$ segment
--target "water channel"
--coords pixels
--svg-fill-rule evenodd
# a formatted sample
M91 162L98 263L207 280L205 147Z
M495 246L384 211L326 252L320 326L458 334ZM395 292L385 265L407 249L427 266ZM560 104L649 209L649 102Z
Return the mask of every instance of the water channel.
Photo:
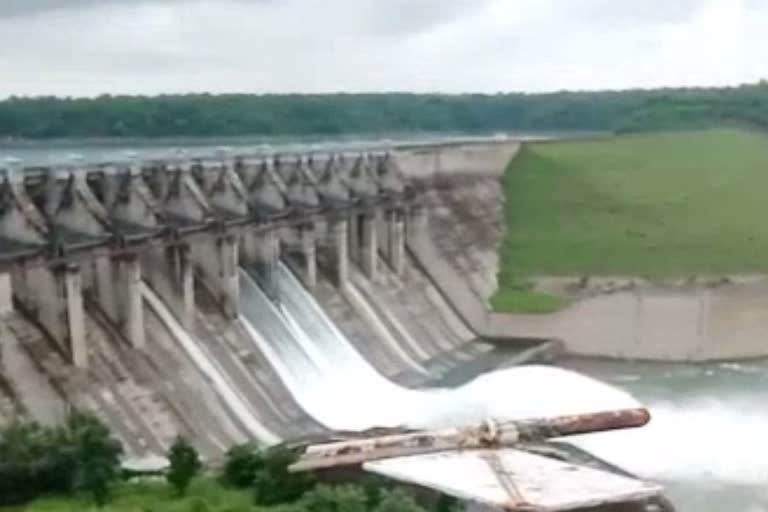
M580 360L565 363L570 367L628 390L651 409L653 418L649 426L639 430L600 434L578 441L581 446L604 458L638 474L664 483L670 497L681 511L714 512L768 512L768 443L764 437L768 431L768 361L698 365L631 363Z

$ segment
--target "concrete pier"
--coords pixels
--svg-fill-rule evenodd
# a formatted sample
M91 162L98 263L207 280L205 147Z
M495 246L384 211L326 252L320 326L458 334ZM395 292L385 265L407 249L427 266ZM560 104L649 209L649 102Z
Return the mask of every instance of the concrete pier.
M144 349L146 342L141 291L142 275L140 261L137 255L129 255L120 260L121 291L123 296L121 325L126 336L133 347L137 349Z
M217 297L226 315L230 318L237 318L240 310L239 299L239 239L233 235L212 237L207 243L200 243L192 246L192 254L196 267L199 271L204 283Z
M406 238L409 244L415 242L419 239L429 236L428 230L429 222L427 209L422 205L415 205L410 210L408 215L405 229L406 233Z
M361 220L361 238L360 255L359 260L364 272L369 279L374 280L377 278L378 246L378 232L377 225L379 218L378 210L373 213L364 215Z
M74 365L83 368L87 367L87 349L85 340L82 289L82 278L80 268L72 264L49 268L45 267L26 269L18 269L11 273L12 288L25 309L42 325L61 350L69 355Z
M255 262L261 274L262 283L269 293L276 294L276 280L277 264L280 257L281 249L281 245L279 233L276 229L260 233L258 248L259 246L258 258Z
M311 290L315 288L317 284L317 270L316 247L316 240L314 226L310 225L299 227L299 234L302 254L304 262L303 275L303 279L305 286Z
M176 282L181 295L181 314L182 324L186 329L191 330L194 325L195 308L196 306L194 288L194 266L191 258L189 246L181 246L174 249L177 264Z
M404 223L402 213L398 210L391 210L387 212L386 224L387 230L387 254L389 263L397 275L402 275L404 271L405 261L405 242Z
M12 284L10 274L6 273L0 273L0 317L13 311L12 292Z
M93 269L90 281L91 286L95 289L97 299L103 311L111 318L117 320L119 317L119 309L117 304L118 296L121 292L118 285L119 275L117 266L111 257L107 256L103 256L93 261Z
M355 212L348 220L348 251L350 260L357 263L360 262L361 232L361 216Z
M261 248L260 245L261 240L258 232L254 230L249 230L242 234L240 245L240 261L249 264L259 261Z
M336 283L339 288L343 288L349 281L349 258L348 235L348 220L336 220L331 223L331 236L334 249L336 265Z
M141 254L142 278L148 282L152 288L169 306L171 310L179 321L185 328L190 329L194 326L195 307L194 284L194 267L189 246L185 245L176 245L176 246L152 248Z
M80 368L87 368L88 364L88 348L86 343L85 330L85 321L82 292L82 279L80 268L74 265L67 265L63 270L66 307L66 324L71 358L74 365Z
M224 294L223 300L225 311L231 318L238 318L240 309L239 272L239 261L238 238L234 236L230 236L220 240L220 277Z
M133 347L141 349L145 344L145 337L142 305L139 287L142 278L141 263L137 254L128 254L117 258L109 257L102 257L95 260L89 281L101 308L119 327L122 332Z

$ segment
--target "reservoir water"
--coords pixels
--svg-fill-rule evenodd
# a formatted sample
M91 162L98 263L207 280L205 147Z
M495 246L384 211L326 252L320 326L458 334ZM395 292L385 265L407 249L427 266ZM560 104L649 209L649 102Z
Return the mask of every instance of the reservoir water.
M353 135L333 137L293 137L261 136L209 138L192 138L188 137L141 139L69 139L36 141L0 140L0 168L6 159L17 159L27 166L42 166L66 163L75 156L91 163L99 163L125 160L128 156L146 159L170 157L181 152L188 157L211 156L224 147L241 154L327 152L377 150L387 150L396 145L485 141L493 138L493 134L437 133L411 133L407 134L388 134L377 136L365 136ZM513 139L523 140L585 136L580 133L516 133L507 135Z

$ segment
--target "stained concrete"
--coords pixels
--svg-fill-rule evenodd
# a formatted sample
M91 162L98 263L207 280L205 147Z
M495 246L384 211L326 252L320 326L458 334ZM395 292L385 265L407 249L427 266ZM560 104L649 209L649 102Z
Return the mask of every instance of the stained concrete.
M0 374L5 375L8 382L13 384L12 391L19 397L19 401L23 403L29 418L44 425L54 425L60 423L66 415L67 407L64 398L52 385L50 381L38 368L36 363L22 344L15 332L8 327L4 325L0 334L2 341L0 348Z
M0 317L13 311L12 294L12 283L10 274L6 273L0 273Z

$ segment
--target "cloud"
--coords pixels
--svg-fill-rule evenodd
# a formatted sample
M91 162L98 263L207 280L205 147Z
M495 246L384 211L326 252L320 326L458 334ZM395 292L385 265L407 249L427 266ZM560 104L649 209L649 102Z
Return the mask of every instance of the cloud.
M481 13L491 4L490 0L371 0L361 0L355 4L365 5L370 27L376 32L388 34L409 34L420 33L439 26L459 20L473 17ZM342 13L345 2L334 2L341 7Z
M54 10L74 10L86 8L107 3L118 2L127 2L131 0L3 0L0 4L0 18L6 17L25 16L37 14L43 12Z
M668 85L724 84L755 80L768 74L768 62L755 52L768 44L768 5L752 0L650 0L626 2L607 0L261 0L36 0L0 1L0 95L93 95L101 93L394 91L526 91Z
M556 2L562 16L569 19L588 23L593 26L610 26L618 28L637 27L652 25L681 23L691 19L699 12L707 6L708 0L653 0L631 1L601 0L571 0L567 2Z

